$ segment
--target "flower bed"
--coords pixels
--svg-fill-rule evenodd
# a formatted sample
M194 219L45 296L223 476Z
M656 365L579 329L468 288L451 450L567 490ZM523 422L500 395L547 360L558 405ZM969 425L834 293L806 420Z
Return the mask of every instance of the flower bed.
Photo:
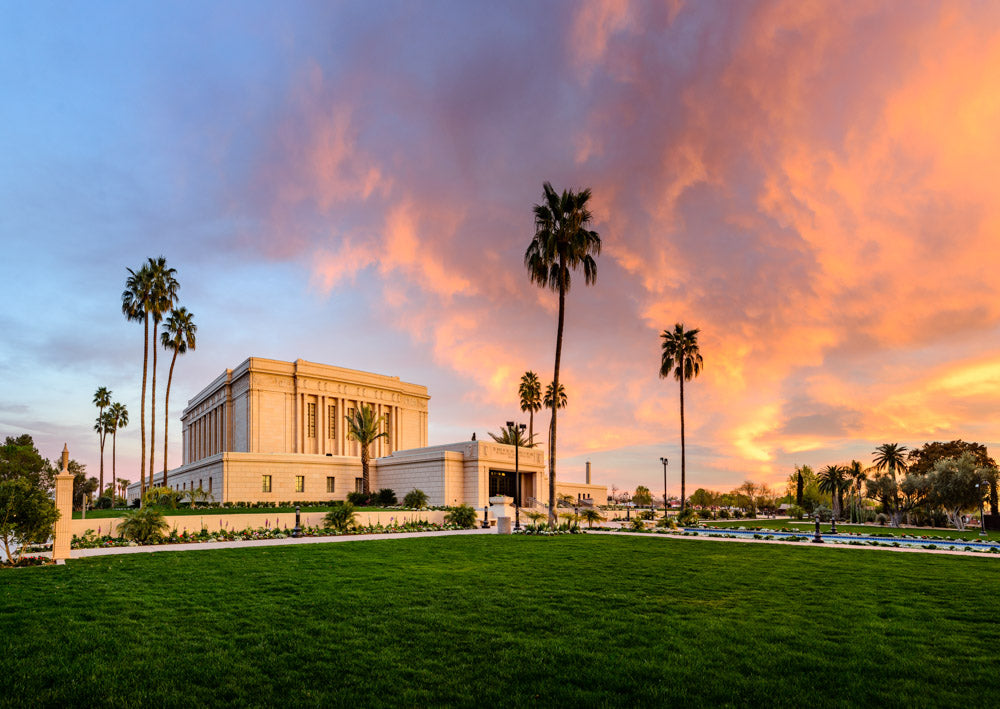
M212 531L205 528L196 533L173 531L148 544L152 545L245 541L272 539L284 539L292 536L292 530L286 527L279 528L266 525L259 528L248 528L241 530L222 528ZM354 527L346 532L338 532L328 528L315 526L306 526L301 528L299 537L345 536L371 534L413 533L463 529L455 525L441 524L421 521L397 523L392 521L388 524L379 524ZM90 529L82 537L73 536L71 544L72 549L79 549L140 546L137 542L128 540L120 536L98 535Z

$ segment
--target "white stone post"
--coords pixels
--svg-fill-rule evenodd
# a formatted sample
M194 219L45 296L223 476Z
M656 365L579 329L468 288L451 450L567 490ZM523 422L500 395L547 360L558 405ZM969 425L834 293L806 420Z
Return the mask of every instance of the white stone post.
M68 472L68 464L69 458L68 447L65 443L62 458L62 468L60 473L55 476L55 503L60 516L54 526L52 557L58 563L64 563L65 559L71 558L72 518L72 500L74 476Z

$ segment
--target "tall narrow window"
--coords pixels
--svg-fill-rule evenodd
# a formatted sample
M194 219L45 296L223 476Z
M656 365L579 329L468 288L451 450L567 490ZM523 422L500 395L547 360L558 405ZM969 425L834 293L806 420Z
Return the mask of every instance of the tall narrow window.
M304 483L305 477L300 475L301 476L296 476L295 481L295 492L300 493L304 492Z
M329 476L326 479L326 489L327 493L335 493L335 477Z
M357 477L355 483L355 492L359 493L363 493L363 478Z
M262 492L266 493L270 493L272 488L272 475L262 475Z
M336 405L328 405L328 439L332 440L336 440Z
M391 411L387 411L385 415L385 424L386 442L387 446L391 449L392 434L392 430Z
M316 438L316 403L307 403L307 434L309 438Z
M213 484L213 479L211 476L208 480L208 490L210 494L212 492Z

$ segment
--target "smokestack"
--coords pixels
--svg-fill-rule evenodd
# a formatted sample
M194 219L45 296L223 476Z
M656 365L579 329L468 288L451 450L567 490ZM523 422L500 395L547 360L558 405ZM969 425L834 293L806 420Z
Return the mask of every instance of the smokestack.
M586 465L586 473L585 480L587 484L591 484L591 462L587 460Z

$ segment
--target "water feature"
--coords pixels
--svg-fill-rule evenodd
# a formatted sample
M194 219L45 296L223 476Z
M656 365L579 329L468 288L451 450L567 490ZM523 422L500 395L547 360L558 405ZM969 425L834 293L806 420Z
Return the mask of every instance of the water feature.
M917 547L923 548L932 545L936 548L948 548L952 546L959 550L969 547L978 551L1000 550L1000 544L966 539L918 539L887 536L840 534L820 533L824 543L850 544L851 542L874 543L879 545ZM731 528L684 527L683 531L697 534L701 536L730 536L757 538L770 537L776 540L789 537L812 538L814 534L805 530L790 532L767 530L751 530Z

